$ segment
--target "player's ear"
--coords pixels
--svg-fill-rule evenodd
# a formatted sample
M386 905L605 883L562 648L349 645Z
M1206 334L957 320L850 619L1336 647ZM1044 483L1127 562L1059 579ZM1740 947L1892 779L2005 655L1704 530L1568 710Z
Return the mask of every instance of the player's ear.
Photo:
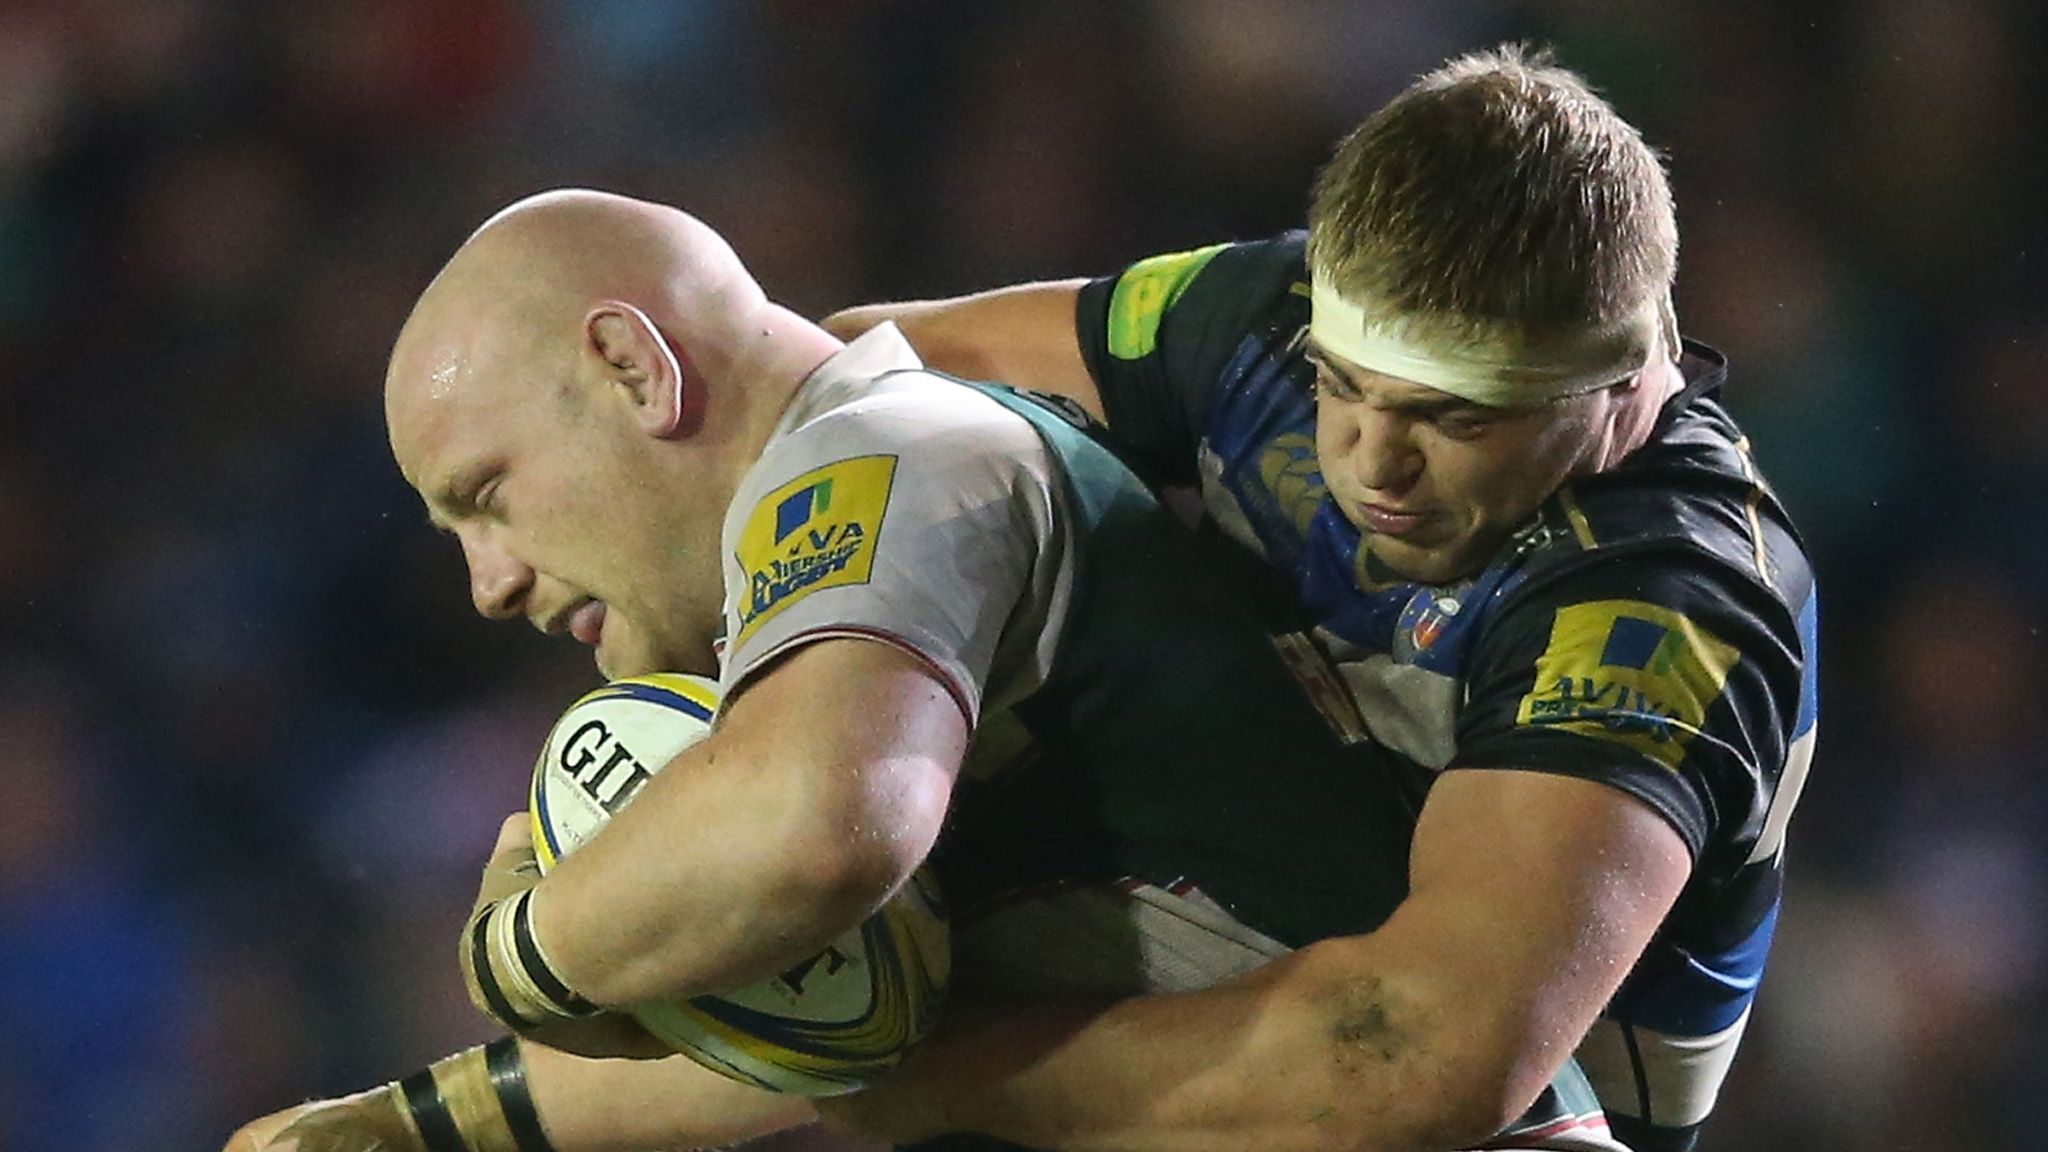
M593 306L583 320L588 345L608 364L611 380L634 406L634 420L650 435L666 439L688 434L685 418L689 388L685 359L656 324L639 307L609 299Z

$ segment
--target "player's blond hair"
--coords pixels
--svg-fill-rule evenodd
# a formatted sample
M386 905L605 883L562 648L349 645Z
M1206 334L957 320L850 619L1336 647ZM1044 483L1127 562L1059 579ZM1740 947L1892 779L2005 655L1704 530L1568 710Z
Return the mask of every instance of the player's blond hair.
M1346 137L1315 181L1310 214L1310 266L1347 300L1404 315L1417 334L1455 338L1504 331L1539 336L1583 325L1609 323L1668 295L1676 271L1677 233L1672 197L1660 159L1633 128L1577 75L1553 63L1547 53L1506 46L1457 58L1422 77Z

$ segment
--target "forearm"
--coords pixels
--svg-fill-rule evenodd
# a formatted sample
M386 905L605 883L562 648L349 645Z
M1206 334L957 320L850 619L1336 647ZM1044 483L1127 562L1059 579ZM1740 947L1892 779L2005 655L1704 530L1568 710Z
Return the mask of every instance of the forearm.
M647 1152L730 1144L815 1120L815 1112L805 1098L768 1092L719 1076L680 1054L660 1060L589 1060L527 1042L521 1043L531 1097L555 1152Z
M929 1045L910 1058L908 1106L923 1109L913 1128L984 1132L1023 1144L1079 1152L1223 1152L1251 1147L1273 1150L1437 1149L1474 1144L1495 1133L1518 1108L1462 1087L1487 1083L1485 1074L1462 1065L1461 1045L1444 1042L1444 1024L1429 992L1370 977L1360 979L1309 953L1296 953L1242 979L1195 993L1134 998L1103 1007L1032 1007ZM876 1101L885 1115L890 1108L886 1081Z
M868 305L845 310L823 320L825 328L849 340L886 320L897 323L927 366L965 378L998 382L1073 398L1098 420L1103 418L1100 400L1080 349L1075 322L1078 293L1087 281L1078 279L1024 284L948 299Z
M451 1055L383 1087L336 1099L301 1105L251 1121L231 1137L224 1152L661 1152L726 1144L809 1122L816 1117L807 1100L748 1088L707 1071L680 1055L657 1061L588 1060L507 1038Z

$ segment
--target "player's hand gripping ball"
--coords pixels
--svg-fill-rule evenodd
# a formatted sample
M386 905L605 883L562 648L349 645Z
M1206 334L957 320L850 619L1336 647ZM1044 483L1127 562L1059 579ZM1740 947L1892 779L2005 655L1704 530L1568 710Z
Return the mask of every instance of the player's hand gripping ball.
M637 1005L631 1013L650 1033L706 1066L739 1081L782 1092L821 1096L853 1091L890 1068L934 1025L951 964L948 928L935 886L921 870L879 911L817 955L776 976L717 995ZM575 701L551 730L535 767L529 805L538 860L543 873L594 835L674 756L709 733L719 702L715 683L697 676L659 673L618 680Z

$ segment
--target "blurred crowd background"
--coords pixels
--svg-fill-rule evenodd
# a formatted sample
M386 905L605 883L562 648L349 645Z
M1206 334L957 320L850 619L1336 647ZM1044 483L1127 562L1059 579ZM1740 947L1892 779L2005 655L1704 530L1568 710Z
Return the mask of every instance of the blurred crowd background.
M1552 44L1668 152L1680 201L1683 327L1733 358L1733 403L1814 549L1826 591L1822 751L1791 838L1791 894L1759 1013L1705 1148L1815 1152L2037 1148L2048 1125L2048 792L2042 589L2048 586L2048 190L2043 185L2045 7L2025 0L1552 0L1053 0L1001 4L873 0L12 0L0 4L0 1149L35 1152L214 1148L237 1123L295 1100L376 1083L485 1035L461 994L451 946L500 816L519 806L533 748L558 709L594 680L585 655L472 617L457 548L431 532L387 457L378 398L383 356L413 296L469 229L506 200L547 186L590 184L686 205L728 234L774 295L806 311L1114 268L1149 253L1297 225L1313 168L1335 138L1414 75L1453 53L1516 37Z

